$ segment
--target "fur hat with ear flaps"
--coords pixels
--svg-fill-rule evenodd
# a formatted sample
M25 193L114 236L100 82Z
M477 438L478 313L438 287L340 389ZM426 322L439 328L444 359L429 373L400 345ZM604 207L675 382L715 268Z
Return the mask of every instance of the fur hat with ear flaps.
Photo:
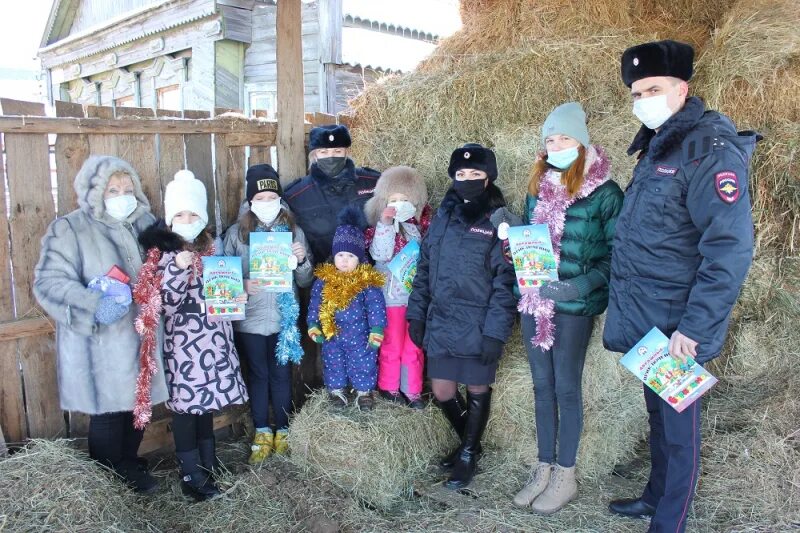
M91 213L95 219L101 219L105 212L104 195L106 187L112 175L119 173L129 175L134 187L134 195L138 204L135 212L130 216L136 218L136 213L150 212L150 204L141 187L141 181L138 175L131 165L122 159L112 156L91 156L85 161L74 180L74 188L80 209Z
M377 182L372 198L366 202L364 209L368 224L372 226L376 225L392 194L401 193L408 197L408 201L416 207L416 219L420 220L423 208L428 202L427 188L423 176L415 169L408 166L396 166L387 169L383 172Z

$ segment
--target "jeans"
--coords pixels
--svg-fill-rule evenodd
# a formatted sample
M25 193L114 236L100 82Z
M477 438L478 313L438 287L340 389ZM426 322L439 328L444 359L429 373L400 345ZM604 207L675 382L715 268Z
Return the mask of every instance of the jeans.
M523 341L527 351L534 385L536 430L539 462L556 463L567 468L575 465L583 422L582 387L582 375L586 353L593 325L593 317L576 316L557 313L554 318L555 336L553 347L546 351L532 346L530 340L536 332L535 319L527 314L522 316Z

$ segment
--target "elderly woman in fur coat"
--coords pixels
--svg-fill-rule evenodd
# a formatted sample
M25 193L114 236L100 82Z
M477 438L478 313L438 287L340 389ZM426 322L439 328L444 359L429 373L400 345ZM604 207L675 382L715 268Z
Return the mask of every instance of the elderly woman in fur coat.
M167 395L162 364L151 370L151 386L137 394L137 379L140 373L139 355L139 337L134 327L136 309L132 309L130 287L135 283L144 259L137 241L138 234L155 221L135 170L123 160L109 156L93 156L86 160L74 181L79 208L53 221L42 240L41 256L35 270L34 294L42 307L56 321L60 404L64 410L90 414L89 443L90 457L115 470L137 492L151 492L157 489L157 482L147 472L137 454L144 430L134 428L134 409L137 398L144 410L167 399ZM120 273L113 280L106 276L115 266Z

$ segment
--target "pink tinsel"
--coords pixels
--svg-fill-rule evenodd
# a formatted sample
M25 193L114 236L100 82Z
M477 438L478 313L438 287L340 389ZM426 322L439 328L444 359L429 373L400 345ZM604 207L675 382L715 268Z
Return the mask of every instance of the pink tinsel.
M575 197L570 198L565 186L555 184L550 178L550 174L554 170L549 170L540 179L538 201L534 209L532 224L548 224L556 265L560 264L561 241L565 225L566 211L575 201L587 197L598 187L609 179L610 162L602 148L591 145L587 151L584 182ZM532 291L524 293L518 304L518 311L535 317L536 323L536 333L531 340L532 345L546 351L553 347L555 327L553 320L555 313L555 302L540 296L537 288Z

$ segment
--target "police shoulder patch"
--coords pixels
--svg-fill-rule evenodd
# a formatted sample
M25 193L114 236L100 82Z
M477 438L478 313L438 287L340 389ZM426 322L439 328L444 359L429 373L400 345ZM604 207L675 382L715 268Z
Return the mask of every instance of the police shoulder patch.
M727 204L732 204L736 202L740 195L740 191L739 180L735 172L731 171L723 171L715 174L715 185L718 196Z

